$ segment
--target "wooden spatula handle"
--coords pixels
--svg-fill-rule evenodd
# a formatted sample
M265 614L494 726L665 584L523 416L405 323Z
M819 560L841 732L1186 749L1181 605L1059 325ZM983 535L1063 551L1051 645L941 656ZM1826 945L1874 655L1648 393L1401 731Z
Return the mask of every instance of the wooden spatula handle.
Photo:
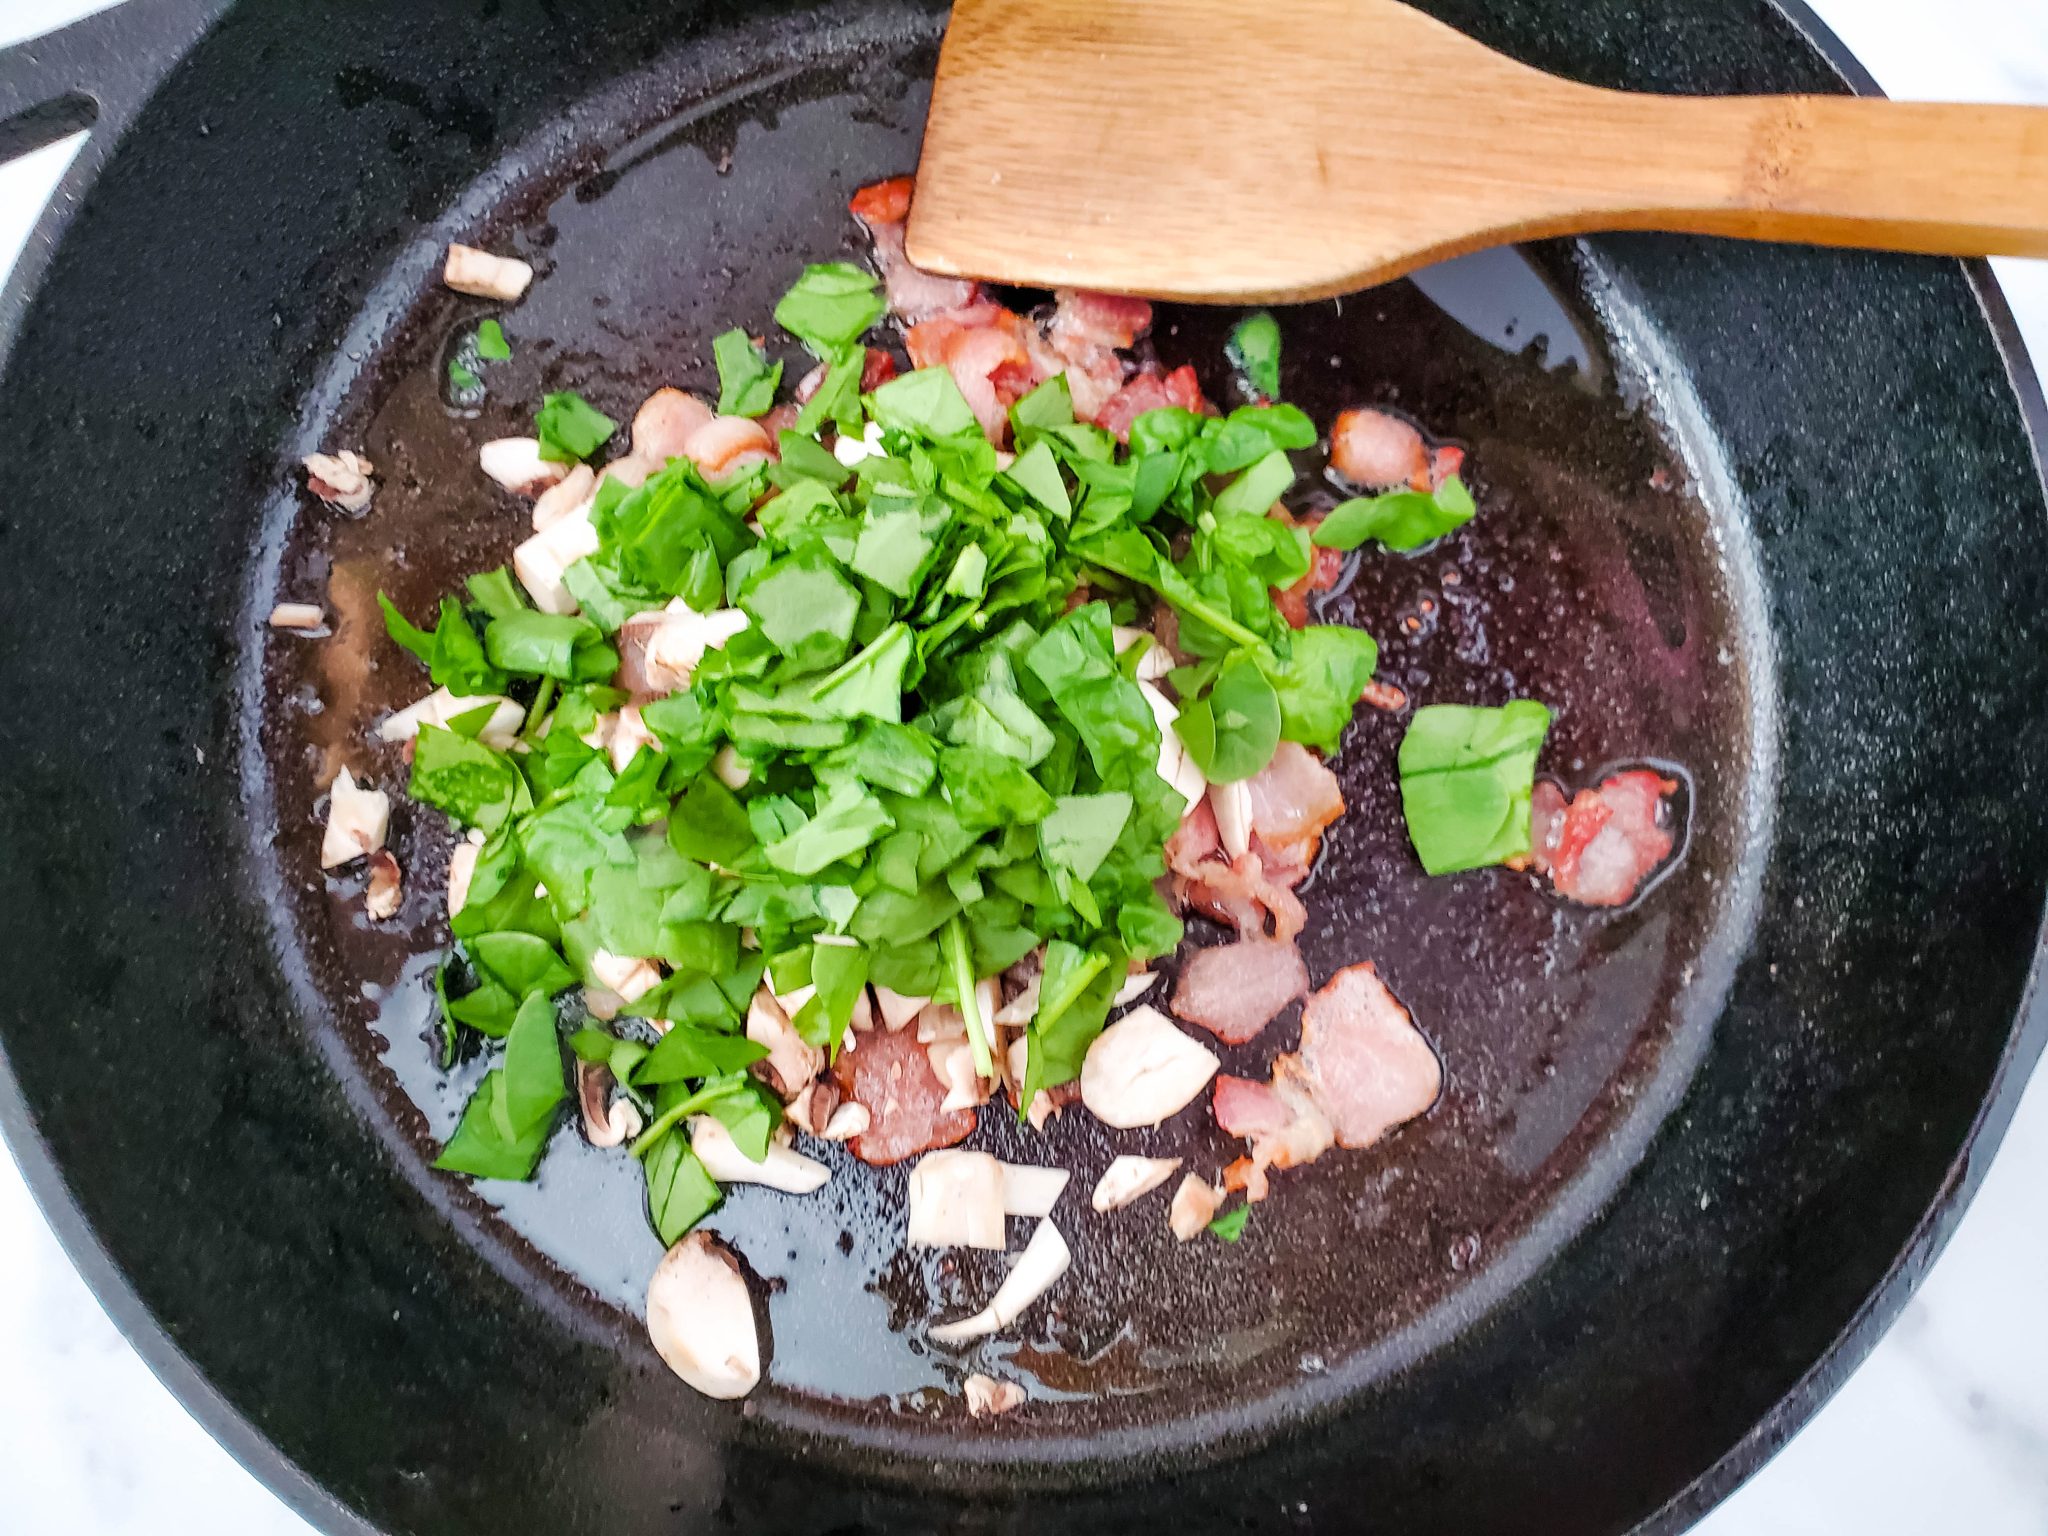
M2048 108L1914 103L1827 97L1693 99L1589 92L1587 165L1604 194L1588 184L1582 228L1642 227L1832 245L1867 246L1928 254L2048 256ZM1632 160L1637 170L1623 178L1620 166Z

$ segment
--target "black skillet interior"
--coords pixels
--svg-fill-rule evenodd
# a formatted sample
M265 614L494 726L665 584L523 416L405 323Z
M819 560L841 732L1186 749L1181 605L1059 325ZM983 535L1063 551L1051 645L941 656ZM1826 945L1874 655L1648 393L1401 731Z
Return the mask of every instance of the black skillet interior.
M1414 1157L1421 1204L1354 1186L1315 1217L1364 1211L1406 1236L1391 1248L1274 1235L1289 1262L1189 1271L1238 1334L1279 1327L1350 1281L1284 1358L1332 1338L1351 1355L1307 1380L1125 1408L1001 1446L947 1445L949 1495L905 1483L919 1420L851 1421L772 1394L747 1417L690 1400L615 1314L547 1275L487 1208L418 1173L419 1132L363 1068L365 1011L336 981L397 964L335 919L347 904L304 874L312 715L290 708L303 660L270 650L271 733L243 729L261 682L255 608L282 581L325 581L336 553L393 554L416 607L449 575L446 442L500 421L538 383L584 382L607 405L660 376L701 383L706 327L773 298L783 263L838 247L843 191L912 159L919 70L939 15L879 9L432 8L237 6L150 103L104 169L25 314L0 390L18 444L0 468L5 626L4 906L21 955L61 985L14 989L0 1031L22 1094L8 1129L38 1133L63 1181L41 1186L141 1329L203 1373L239 1447L341 1529L359 1513L386 1529L652 1530L706 1520L752 1530L1193 1526L1441 1530L1610 1529L1686 1518L1789 1426L1888 1311L1952 1215L1980 1111L2039 1041L2016 1027L2040 909L2040 488L2013 388L1968 276L1952 265L1633 237L1537 255L1542 271L1599 289L1619 375L1650 384L1678 465L1630 404L1461 338L1409 287L1291 319L1298 393L1325 408L1338 397L1308 366L1331 335L1347 381L1470 440L1488 515L1441 563L1364 574L1346 613L1384 632L1399 681L1477 696L1547 680L1571 694L1555 766L1570 778L1649 749L1694 769L1700 842L1641 912L1550 929L1499 880L1411 902L1369 776L1346 774L1361 826L1316 879L1321 975L1368 929L1450 1059L1455 1095ZM1627 6L1432 7L1522 58L1604 83L1691 90L1838 88L1825 62L1774 12L1697 3L1643 21ZM467 310L421 293L440 237L465 230L560 243L560 267L508 321L528 367L481 423L451 423L425 385ZM304 430L362 429L412 513L308 531L283 471ZM1520 942L1565 966L1516 1035L1512 959ZM1220 1448L1317 1411L1248 1459L1190 1465L1189 1409ZM1460 613L1442 573L1472 594L1505 573L1542 591ZM1167 360L1213 358L1215 323L1188 316ZM705 273L698 254L722 249L763 266ZM1439 601L1433 633L1388 628ZM384 1020L394 1063L418 1041ZM1493 1189L1508 1146L1529 1166ZM1366 723L1346 762L1383 747Z

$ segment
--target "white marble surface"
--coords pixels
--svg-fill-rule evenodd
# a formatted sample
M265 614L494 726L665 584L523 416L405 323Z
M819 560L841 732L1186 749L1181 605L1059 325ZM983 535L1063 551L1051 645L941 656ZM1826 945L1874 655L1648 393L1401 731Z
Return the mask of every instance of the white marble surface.
M1923 1288L1864 1366L1789 1447L1696 1529L1707 1536L1919 1536L1935 1532L2028 1536L2048 1534L2048 1318L2043 1318L2041 1277L2048 1272L2048 1228L2036 1190L2048 1171L2048 1073L2029 1092L1977 1199ZM123 1341L63 1256L10 1161L0 1152L0 1505L0 1531L98 1536L302 1536L310 1529L247 1474L190 1419ZM1929 98L2048 101L2048 0L1816 0L1816 7L1893 95ZM0 170L0 264L10 263L72 151L67 143ZM2048 264L2001 263L2001 274L2037 357L2048 359ZM11 42L100 8L89 0L0 0L0 42Z

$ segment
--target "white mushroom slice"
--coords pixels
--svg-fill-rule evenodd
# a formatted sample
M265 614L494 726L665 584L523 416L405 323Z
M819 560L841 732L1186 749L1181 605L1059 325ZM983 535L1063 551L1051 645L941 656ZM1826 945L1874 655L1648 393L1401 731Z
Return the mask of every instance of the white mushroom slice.
M1141 681L1137 684L1153 713L1161 735L1157 770L1161 778L1182 795L1189 811L1199 804L1207 788L1207 781L1186 752L1173 726L1179 711L1152 682Z
M835 440L832 451L839 462L844 466L850 468L871 457L886 457L886 450L883 446L883 428L879 422L871 421L866 424L862 437L858 438L842 435Z
M976 1074L971 1047L964 1036L960 1038L937 1041L925 1047L932 1073L948 1089L940 1106L941 1113L973 1109L987 1102L990 1096L990 1083Z
M1003 1163L1003 1203L1006 1216L1033 1218L1041 1218L1049 1215L1071 1179L1070 1171L1063 1168Z
M306 456L303 461L309 491L319 499L349 512L360 512L368 506L374 493L372 481L374 467L369 460L348 449L332 455L316 453Z
M388 716L378 726L378 736L387 743L414 740L423 724L447 728L452 721L491 705L492 712L475 738L484 744L503 750L512 746L525 719L524 707L499 695L458 696L443 688Z
M1036 1013L1040 996L1041 974L1036 973L1027 979L1017 994L994 1011L993 1023L1003 1026L1027 1026Z
M683 1381L704 1395L718 1399L742 1398L758 1382L761 1370L758 1331L752 1299L734 1256L706 1232L690 1233L667 1252L648 1284L647 1309L649 1336L660 1356Z
M1105 1212L1123 1208L1160 1186L1181 1164L1182 1158L1156 1158L1125 1154L1114 1158L1097 1183L1091 1196L1092 1209Z
M606 745L614 772L622 774L643 746L659 746L658 739L647 726L638 705L628 703L619 712L612 726Z
M396 914L402 902L402 872L394 856L386 849L381 848L370 855L369 874L365 894L365 913L373 921L387 920Z
M988 1306L978 1313L955 1323L930 1328L929 1338L944 1345L963 1343L991 1334L1012 1323L1062 1277L1071 1264L1071 1251L1054 1224L1050 1220L1042 1221Z
M359 787L345 766L330 786L328 814L321 847L321 868L332 869L373 853L383 846L389 825L390 799L384 791Z
M1142 629L1116 625L1112 632L1116 652L1122 654L1136 645L1143 645L1145 649L1139 658L1134 673L1135 679L1141 682L1152 682L1164 677L1174 666L1172 657L1150 632Z
M719 749L712 760L711 767L713 773L726 787L735 790L743 788L750 782L752 775L751 767L729 742Z
M655 692L672 693L686 687L707 652L720 649L751 624L746 614L736 607L699 614L677 598L670 603L645 640L643 665L648 683Z
M858 1102L848 1101L840 1104L832 1113L819 1138L830 1141L846 1141L867 1131L872 1123L870 1111Z
M1004 1166L989 1153L946 1148L926 1154L911 1171L908 1186L909 1209L907 1243L911 1246L965 1246L1000 1252L1005 1247Z
M1013 1098L1020 1093L1022 1086L1027 1079L1029 1042L1028 1036L1020 1034L1008 1047L1006 1055L1009 1081ZM1042 1089L1033 1095L1026 1111L1026 1119L1034 1129L1042 1132L1052 1115L1058 1111L1060 1104L1049 1091Z
M1233 860L1244 856L1250 849L1252 810L1249 782L1242 780L1227 784L1212 785L1207 794L1217 825L1220 843L1228 857Z
M699 1116L689 1119L690 1146L708 1173L721 1183L755 1183L796 1195L810 1194L827 1183L832 1175L826 1165L772 1140L762 1161L755 1162L739 1147L724 1124L711 1116Z
M590 957L590 972L598 983L615 994L626 1003L632 1003L659 985L661 978L660 970L648 959L620 956L599 948Z
M563 579L567 569L598 550L601 542L586 504L550 523L516 547L513 557L513 570L539 609L546 614L565 615L576 613L577 603Z
M587 464L577 464L538 496L531 511L531 525L536 532L544 530L591 502L596 486L596 474Z
M1157 980L1157 974L1149 971L1139 971L1129 975L1112 1000L1112 1006L1121 1007L1133 1002L1147 992Z
M529 437L508 437L485 442L478 451L479 465L484 474L506 490L519 495L536 496L563 479L568 469L567 464L542 459L539 440Z
M578 1061L577 1066L578 1101L586 1140L594 1147L607 1149L619 1146L637 1136L643 1127L643 1121L637 1109L628 1100L611 1098L612 1074L601 1064Z
M767 1048L770 1054L751 1068L785 1103L793 1100L817 1077L824 1065L824 1051L805 1042L795 1029L785 1006L766 985L759 988L750 1002L746 1023L746 1038Z
M929 998L903 995L883 986L877 985L873 988L883 1024L891 1032L900 1030L916 1018L932 1002Z
M1169 1228L1177 1240L1186 1242L1198 1237L1214 1218L1221 1201L1220 1192L1195 1175L1189 1173L1176 1189L1169 1208Z
M275 605L268 619L269 627L304 632L317 631L325 626L324 610L318 604L282 602Z
M443 279L446 286L461 293L508 302L520 299L533 279L534 270L530 264L517 258L501 257L460 243L450 243L444 264Z
M481 832L473 832L471 836L457 843L450 856L448 867L447 889L448 913L451 918L458 914L466 904L470 887L483 844Z
M958 1039L965 1039L966 1027L963 1015L952 1004L928 1003L917 1014L917 1036L919 1043L928 1045Z
M613 1021L627 1004L627 1000L609 989L599 986L586 985L582 990L586 1010L592 1018L605 1022ZM648 1021L659 1028L662 1021Z
M1125 1129L1157 1125L1193 1102L1220 1067L1218 1057L1149 1005L1140 1005L1107 1027L1088 1048L1080 1073L1081 1097L1086 1107L1108 1126Z
M1012 1410L1026 1401L1026 1394L1022 1386L1014 1382L1000 1382L981 1373L971 1373L963 1381L963 1393L970 1415L977 1418L997 1416Z

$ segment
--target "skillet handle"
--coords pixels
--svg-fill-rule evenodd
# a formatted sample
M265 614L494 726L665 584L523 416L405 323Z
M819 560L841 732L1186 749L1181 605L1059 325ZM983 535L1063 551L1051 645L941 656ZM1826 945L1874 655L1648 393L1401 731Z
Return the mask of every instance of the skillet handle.
M227 9L232 0L129 0L60 29L0 50L0 163L13 160L83 128L110 138L120 131L191 46Z

